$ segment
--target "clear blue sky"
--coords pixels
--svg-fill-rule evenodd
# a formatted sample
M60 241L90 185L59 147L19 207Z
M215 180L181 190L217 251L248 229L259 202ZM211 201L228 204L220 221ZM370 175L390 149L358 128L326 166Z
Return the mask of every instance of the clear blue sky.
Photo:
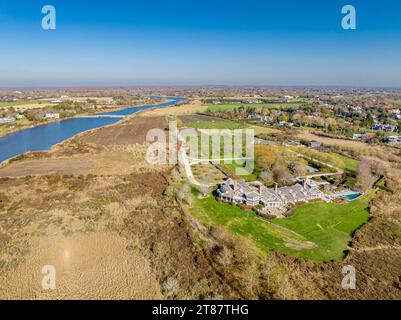
M261 1L251 0L116 0L112 1L72 0L0 0L0 86L134 85L320 85L375 86L401 86L401 0L352 0L348 1L326 0ZM347 32L341 28L341 6L352 3L357 9L357 30ZM57 30L44 32L41 27L41 7L47 4L53 4L57 10Z

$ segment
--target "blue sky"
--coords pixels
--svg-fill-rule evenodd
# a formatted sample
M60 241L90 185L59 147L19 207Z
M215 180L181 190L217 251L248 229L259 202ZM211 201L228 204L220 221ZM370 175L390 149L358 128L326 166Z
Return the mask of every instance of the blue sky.
M0 0L0 86L56 86L91 85L294 85L373 86L401 86L401 0L360 0L340 1L334 0L306 1L206 0L125 0L104 1L74 0ZM55 5L57 12L57 30L45 31L41 28L41 7L47 4ZM341 26L341 7L346 4L355 5L357 12L357 30L343 30Z

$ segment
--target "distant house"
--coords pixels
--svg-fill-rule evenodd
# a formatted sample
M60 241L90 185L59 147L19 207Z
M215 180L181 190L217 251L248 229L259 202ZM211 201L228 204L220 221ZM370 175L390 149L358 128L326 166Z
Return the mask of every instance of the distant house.
M364 134L353 134L353 139L356 140L362 140L364 138Z
M46 119L59 119L60 117L59 113L46 113L45 116Z
M373 130L389 131L393 131L393 132L397 130L397 126L388 124L385 124L375 123L372 127Z
M401 143L401 136L394 135L392 136L388 136L387 143L391 145L400 145Z
M13 117L3 117L5 118L0 118L0 124L12 123L16 121L17 120Z
M292 127L294 124L291 122L284 121L281 121L278 123L279 125L280 126Z
M353 111L353 112L361 114L362 112L362 107L360 106L355 106L349 105L347 106L349 110Z
M58 104L60 104L64 102L61 100L54 100L52 101L51 102L51 103Z

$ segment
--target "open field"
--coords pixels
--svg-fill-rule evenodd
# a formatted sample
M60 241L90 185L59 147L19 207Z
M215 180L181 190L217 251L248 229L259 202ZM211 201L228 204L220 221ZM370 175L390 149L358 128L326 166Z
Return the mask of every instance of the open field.
M298 103L273 103L259 104L255 104L249 103L251 104L229 104L213 105L209 105L207 109L208 112L214 112L230 110L236 109L241 107L241 106L245 108L263 108L263 107L271 109L292 109L297 108L302 104Z
M365 148L369 147L367 144L362 142L353 140L337 139L319 136L308 131L301 131L303 132L297 134L297 137L301 139L312 141L317 141L329 146L349 147L360 148Z
M368 220L369 215L368 208L369 203L372 198L372 192L365 196L346 204L322 203L313 203L305 204L295 207L294 211L295 215L289 218L272 220L272 222L264 220L251 211L245 211L236 206L230 204L219 202L211 196L206 199L197 199L195 204L191 211L194 216L207 225L216 225L223 226L235 234L249 239L265 254L273 250L301 258L318 262L342 259L355 230Z
M207 107L207 106L202 105L201 101L197 100L193 100L188 103L179 106L165 107L157 109L145 110L147 111L141 112L141 116L152 116L150 117L159 116L166 116L170 115L175 116L184 115L188 115L206 111Z
M52 104L51 102L47 101L40 100L37 100L33 101L26 101L6 102L0 102L0 108L16 107L17 108L29 110L32 109L42 108L55 106L57 104Z
M225 120L220 118L203 115L189 115L187 116L181 116L180 118L184 126L197 129L227 129L231 130L236 129L242 129L250 126L236 121Z
M100 130L96 130L85 135L83 140L88 143L94 143L100 145L112 145L116 144L123 145L128 145L138 143L142 143L146 141L146 136L149 130L156 128L163 129L163 130L167 128L167 122L164 116L152 117L145 117L135 116L114 126L109 126Z

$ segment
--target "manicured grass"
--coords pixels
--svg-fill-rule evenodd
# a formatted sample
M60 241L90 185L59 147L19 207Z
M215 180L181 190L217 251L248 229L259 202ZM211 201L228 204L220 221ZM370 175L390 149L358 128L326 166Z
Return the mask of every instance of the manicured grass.
M274 250L297 257L318 262L342 259L355 230L368 221L369 215L368 207L373 195L373 191L355 200L346 204L325 203L319 202L300 205L294 208L295 213L292 217L267 221L260 218L254 212L243 210L236 206L218 201L211 196L205 199L197 199L191 211L192 215L207 225L219 225L225 227L235 235L247 237L263 254L267 254L269 250Z
M247 127L248 126L244 124L236 121L224 120L203 120L201 121L193 121L185 123L186 126L191 128L200 129L227 129L231 130L236 129L242 129Z

